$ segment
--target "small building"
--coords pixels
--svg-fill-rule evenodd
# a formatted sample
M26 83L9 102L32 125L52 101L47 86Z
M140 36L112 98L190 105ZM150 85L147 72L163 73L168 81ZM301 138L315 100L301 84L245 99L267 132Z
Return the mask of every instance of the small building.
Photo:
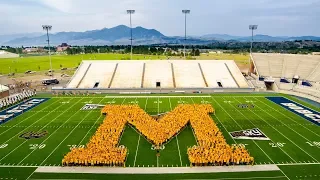
M72 47L66 43L63 43L57 47L57 52L61 52L65 51L69 48Z
M23 51L23 53L38 53L44 52L48 51L46 50L42 47L27 47L29 48L25 48Z
M0 99L5 97L9 96L9 88L6 86L0 84Z

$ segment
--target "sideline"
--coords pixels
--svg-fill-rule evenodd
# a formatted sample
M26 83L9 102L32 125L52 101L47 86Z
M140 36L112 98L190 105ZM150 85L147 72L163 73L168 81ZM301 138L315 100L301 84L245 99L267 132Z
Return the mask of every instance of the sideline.
M147 167L149 168L141 167L133 167L129 168L117 167L54 167L42 166L37 168L35 172L40 173L85 173L96 174L94 173L101 174L165 174L188 173L202 173L225 172L241 172L264 171L278 171L280 170L277 165L253 165L255 166L247 165L241 165L237 166L231 166L197 167Z

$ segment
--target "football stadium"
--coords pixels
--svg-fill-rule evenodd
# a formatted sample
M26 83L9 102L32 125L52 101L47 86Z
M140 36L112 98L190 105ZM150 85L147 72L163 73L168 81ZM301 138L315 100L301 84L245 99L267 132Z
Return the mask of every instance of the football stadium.
M0 132L0 173L2 179L116 179L237 179L319 179L320 143L320 108L316 104L305 101L302 97L319 102L319 87L320 58L304 55L253 54L251 55L250 76L244 76L233 60L155 60L149 61L129 60L83 61L67 84L52 87L51 93L38 93L33 90L25 90L20 93L12 94L1 99Z
M161 28L173 34L179 24L168 3L143 1L119 3L99 1L99 2L76 1L60 1L0 3L5 16L11 14L5 9L30 13L12 17L12 24L1 20L5 27L0 30L0 180L87 179L128 179L137 180L206 179L229 180L288 180L293 179L320 180L320 37L312 36L293 37L295 31L310 33L316 23L308 24L303 18L307 17L314 22L319 15L313 15L312 10L320 2L312 2L307 6L302 2L289 4L267 1L251 2L211 4L207 1L193 7L199 14L191 19L192 26L208 32L229 30L249 21L257 21L267 27L263 33L276 31L277 37L253 33L259 25L248 25L252 36L239 36L244 30L235 30L237 35L219 34L199 35L201 31L194 31L196 35L187 37L187 16L191 13L187 8L179 12L184 19L184 36L167 36L154 29L147 29L140 26L132 27L132 17L136 10L122 10L125 6L144 7L139 9L145 15L137 14L138 22L148 26L163 24L165 18L170 21L170 27ZM70 32L55 32L51 35L52 25L42 25L43 34L29 32L35 22L53 22L58 30L69 28ZM123 25L107 28L110 24L121 23L125 15L112 10L118 9L130 17L130 27ZM75 32L87 25L83 22L90 22L90 27L97 28L103 23L103 29ZM185 1L178 3L169 1L172 6L190 4ZM159 16L159 9L166 8L166 15ZM222 13L217 8L233 7ZM20 34L6 34L12 31L16 32L27 31ZM287 29L284 36L280 36L285 26L293 35ZM28 23L27 27L23 26L24 20ZM303 30L297 26L309 27ZM211 22L202 18L210 17Z

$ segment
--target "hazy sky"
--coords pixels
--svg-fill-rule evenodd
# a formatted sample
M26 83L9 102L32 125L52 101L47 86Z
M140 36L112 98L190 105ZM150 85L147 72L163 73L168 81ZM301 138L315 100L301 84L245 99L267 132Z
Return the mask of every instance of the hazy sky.
M188 35L195 35L213 34L250 35L248 24L258 24L259 26L257 33L278 36L292 36L311 35L320 36L320 0L116 0L7 0L0 0L0 34L5 34L35 32L41 32L41 24L51 24L53 27L52 32L69 31L83 31L96 29L109 28L120 24L129 25L129 17L126 13L126 9L135 9L137 13L133 15L133 26L139 26L157 29L165 35L171 36L184 34L184 17L180 10L185 9L192 10L187 19L188 23Z

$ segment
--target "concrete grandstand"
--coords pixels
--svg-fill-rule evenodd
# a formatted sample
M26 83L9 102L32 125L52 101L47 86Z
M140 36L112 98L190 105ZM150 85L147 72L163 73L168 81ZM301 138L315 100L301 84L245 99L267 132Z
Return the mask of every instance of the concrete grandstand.
M91 61L83 61L66 87L56 87L52 90L104 90L109 92L112 91L126 90L130 91L135 90L160 90L171 92L175 90L185 89L191 91L216 91L247 92L253 91L254 88L250 86L238 68L234 61L230 60L167 60L148 60L144 61L138 60L124 61L118 60L96 61Z
M19 57L19 55L14 53L11 53L6 51L0 50L0 58L14 58Z
M253 67L252 72L256 74L259 77L260 81L265 81L267 86L268 86L273 90L280 92L292 94L300 96L306 96L311 99L315 100L319 102L320 100L320 56L314 55L305 55L283 54L275 54L253 53L251 57L253 61Z

